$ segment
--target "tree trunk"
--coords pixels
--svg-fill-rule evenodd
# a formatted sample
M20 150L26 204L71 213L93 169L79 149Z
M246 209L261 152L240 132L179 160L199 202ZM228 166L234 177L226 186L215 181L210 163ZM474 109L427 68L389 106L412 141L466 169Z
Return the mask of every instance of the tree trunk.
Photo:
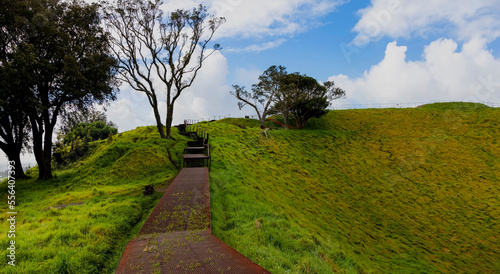
M42 145L35 145L33 149L35 156L36 161L38 165L39 173L38 179L41 180L46 180L52 178L50 157L48 157L48 162L44 149L42 149Z
M38 180L47 180L52 178L51 165L52 134L53 130L53 126L46 124L45 131L43 127L44 123L35 114L31 114L30 118L32 126L33 150L37 164L38 164L39 173Z
M163 125L161 121L161 117L159 113L158 107L156 106L157 107L153 107L154 115L156 120L157 126L158 131L162 139L166 138Z
M43 168L44 169L39 169L39 180L47 180L52 178L53 177L51 167L51 153L47 153L44 149L43 154L43 165L42 163ZM40 164L39 167L40 168Z
M43 180L47 180L52 178L51 162L52 158L52 141L53 125L46 125L44 137L43 149L42 153L43 171L40 168L39 175L39 179Z
M300 116L299 114L295 113L294 112L293 116L296 123L297 128L299 129L303 129L307 123L307 120L305 114L303 115L305 116Z
M3 152L7 153L6 154L10 165L13 161L14 166L14 170L15 172L14 176L16 179L19 178L25 178L26 176L21 162L20 155L20 149L15 148L17 149L11 149Z
M296 126L299 130L300 128L301 123L299 118L293 115L293 117L295 121Z
M282 113L283 115L285 127L285 129L289 129L289 122L288 115L288 111L285 111Z
M23 178L27 177L24 172L20 157L20 153L18 153L14 155L8 157L9 159L9 161L14 161L15 173L16 178Z
M260 123L260 127L261 129L265 129L265 124L266 110L263 111L262 116L259 111L259 110L255 105L254 108L256 111L258 118L258 119Z
M265 118L264 117L260 119L260 127L261 129L265 129Z
M169 105L167 105L166 128L166 138L170 139L171 137L171 127L173 119L173 103Z
M45 168L43 158L43 150L42 146L43 134L43 130L40 126L39 121L36 116L37 115L30 115L30 119L32 127L33 150L33 152L38 166L39 172L39 179L42 179L43 176L41 176L45 170Z
M5 142L0 142L0 148L6 155L8 159L10 165L14 166L15 170L15 178L22 178L26 177L21 163L20 154L23 146L22 143L17 143L14 141L15 139L20 140L24 139L22 132L16 139L12 134L7 136L2 136ZM9 133L13 133L10 130Z

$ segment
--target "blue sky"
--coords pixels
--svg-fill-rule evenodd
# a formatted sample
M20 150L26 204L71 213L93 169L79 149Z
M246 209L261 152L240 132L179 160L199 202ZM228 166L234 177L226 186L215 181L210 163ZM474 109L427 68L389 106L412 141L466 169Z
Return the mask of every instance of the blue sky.
M351 30L357 21L356 11L362 7L368 5L366 1L352 1L338 7L338 8L328 14L313 19L318 24L302 32L290 35L284 35L280 37L284 42L278 47L258 52L223 52L231 67L239 67L258 68L261 72L272 64L280 64L286 66L290 72L298 71L326 81L329 76L342 73L356 76L362 74L364 69L359 69L382 59L385 46L372 45L371 54L361 51L359 55L353 56L348 59L344 56L341 47L342 43L348 43L356 36ZM245 48L248 44L263 43L279 38L264 37L251 39L226 38L221 40L222 45L227 45L228 49L237 48ZM375 47L379 47L380 51L376 54Z
M236 99L229 94L232 84L248 86L257 82L257 77L271 65L282 65L287 67L289 72L299 72L313 77L320 81L332 80L347 92L347 98L333 102L334 105L348 104L401 103L443 101L468 101L500 103L500 0L436 0L432 1L410 0L331 0L171 0L164 3L163 10L167 12L179 8L192 8L201 3L207 6L212 14L225 17L227 21L218 31L214 41L221 44L224 49L208 59L192 87L181 95L174 112L174 123L179 123L185 119L198 119L229 115L236 117L255 114L249 106L239 111ZM108 118L119 126L119 132L133 129L138 126L153 125L155 121L145 96L122 84L118 100L108 106Z

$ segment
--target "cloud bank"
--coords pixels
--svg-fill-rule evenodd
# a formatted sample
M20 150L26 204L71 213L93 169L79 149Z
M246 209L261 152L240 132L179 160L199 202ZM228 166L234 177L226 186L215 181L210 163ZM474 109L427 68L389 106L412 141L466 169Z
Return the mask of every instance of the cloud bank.
M500 36L500 2L496 0L483 0L479 1L461 0L435 0L431 1L411 0L371 0L371 6L358 11L360 19L352 30L358 33L353 42L356 46L362 46L371 41L378 40L383 37L398 38L425 37L429 35L446 35L451 34L451 38L466 41L474 38L481 37L489 41L494 40Z
M328 78L347 91L348 102L365 104L374 103L399 103L445 101L500 102L500 59L496 59L487 48L486 40L481 38L475 38L466 43L459 49L458 43L451 39L439 39L425 47L422 61L406 61L407 46L399 46L395 41L387 44L384 60L373 66L360 77L354 79L344 75L336 75Z
M185 9L190 9L199 5L200 3L208 7L210 13L227 18L227 23L223 25L217 34L217 38L228 37L255 38L292 35L306 30L319 23L319 17L323 16L331 12L337 7L348 1L344 0L257 0L250 1L238 0L205 0L201 1L189 0L174 0L168 2L164 5L163 10L170 11L180 8Z

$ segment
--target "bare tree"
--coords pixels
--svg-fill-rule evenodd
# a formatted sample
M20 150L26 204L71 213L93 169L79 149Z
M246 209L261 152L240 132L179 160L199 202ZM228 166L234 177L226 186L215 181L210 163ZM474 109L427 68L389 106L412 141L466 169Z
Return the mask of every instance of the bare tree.
M215 32L225 20L224 18L210 17L205 6L201 5L191 11L183 10L176 10L165 17L160 8L162 2L158 0L150 1L133 0L133 1L119 0L107 8L106 17L110 31L114 36L111 47L120 63L120 79L128 84L135 90L145 93L153 110L159 133L162 138L170 138L173 118L174 105L183 90L191 86L204 61L216 51L220 49L220 44L215 44L212 50L208 50L208 46ZM158 96L161 91L166 92L166 135L161 120ZM160 87L156 86L155 81L162 82Z
M277 93L280 87L279 81L280 77L286 74L286 68L282 66L270 66L263 74L259 76L259 84L252 84L252 90L248 91L244 88L237 85L233 85L233 91L230 92L239 100L238 105L241 110L246 105L248 105L255 109L256 112L259 119L261 128L265 128L265 120L268 114L271 109L275 94Z

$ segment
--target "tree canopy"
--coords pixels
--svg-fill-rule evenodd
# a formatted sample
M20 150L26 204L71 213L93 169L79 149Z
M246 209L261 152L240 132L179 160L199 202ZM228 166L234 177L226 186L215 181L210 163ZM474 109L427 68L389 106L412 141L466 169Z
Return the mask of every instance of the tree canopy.
M259 78L259 83L252 85L251 91L248 91L244 88L234 84L231 93L239 100L238 105L240 109L246 105L248 105L254 108L259 118L262 127L264 127L266 117L270 112L275 111L282 114L285 122L285 128L289 128L289 116L291 115L295 122L298 128L304 128L311 117L318 117L326 113L326 109L329 105L331 100L333 100L345 97L345 90L335 86L334 82L328 81L321 84L315 79L306 75L302 75L297 72L288 74L285 67L281 66L270 66Z
M26 91L27 92L33 79L31 71L35 62L34 57L16 50L20 48L24 51L33 51L32 46L22 44L18 42L26 35L22 30L26 24L22 17L27 11L25 1L10 1L0 0L0 6L2 6L0 13L0 26L2 30L0 33L0 147L8 157L9 161L15 162L15 167L16 177L23 177L24 173L20 157L21 152L26 148L29 148L29 120L25 108L28 103Z
M80 124L89 124L97 121L101 121L105 124L116 129L117 125L111 121L107 121L106 112L98 110L95 106L90 106L86 108L81 109L76 106L69 105L65 109L64 114L59 122L59 134L64 136L70 132L75 127Z
M87 138L89 142L91 141L102 140L107 138L111 135L115 135L117 132L117 128L107 124L103 121L98 120L90 123L81 123L72 128L63 138L63 143L67 145L74 141L78 139L82 139Z
M330 105L330 101L336 99L341 98L345 96L345 91L340 88L335 86L334 82L328 81L323 84L318 83L317 80L306 75L302 75L297 72L296 73L288 74L280 78L280 89L276 96L276 103L275 107L280 110L285 118L285 126L288 127L288 113L290 113L294 120L297 127L300 129L305 127L309 119L315 117L317 118L327 113L326 108Z
M248 105L255 109L262 128L265 126L265 120L271 109L274 98L280 87L280 77L286 74L286 68L282 66L270 66L263 74L259 76L259 82L252 85L251 91L247 91L245 87L241 87L237 85L233 85L233 91L230 92L239 100L238 105L241 110L246 105Z
M95 103L102 103L115 98L117 83L114 78L116 61L110 54L107 45L108 35L102 28L100 23L99 6L95 4L89 5L81 1L63 2L56 0L29 1L13 0L2 3L5 9L0 17L2 22L2 30L6 32L2 37L1 67L6 67L12 64L19 64L18 69L13 72L15 79L24 79L24 85L10 87L4 91L11 96L24 98L23 111L29 119L35 157L39 167L39 179L47 179L52 177L51 166L52 137L57 120L69 103L84 108Z

